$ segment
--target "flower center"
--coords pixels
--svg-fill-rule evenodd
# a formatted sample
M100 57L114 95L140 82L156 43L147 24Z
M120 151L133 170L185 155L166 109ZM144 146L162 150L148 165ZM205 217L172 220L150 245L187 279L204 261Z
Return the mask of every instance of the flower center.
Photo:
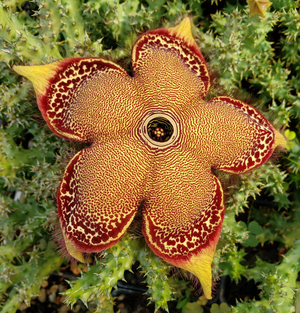
M138 133L144 142L151 148L160 149L164 149L168 147L173 145L179 138L179 121L177 117L170 113L166 112L155 111L153 112L148 112L144 117L140 125Z
M170 121L167 119L163 117L153 118L149 123L148 122L147 129L149 137L155 141L162 142L167 142L171 137L174 131L173 127Z

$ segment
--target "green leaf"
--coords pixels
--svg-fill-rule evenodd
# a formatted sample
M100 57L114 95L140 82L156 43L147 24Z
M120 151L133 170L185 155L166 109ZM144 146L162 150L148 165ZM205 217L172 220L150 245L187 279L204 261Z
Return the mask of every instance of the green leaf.
M45 239L43 237L40 241L40 242L39 246L41 250L45 250L47 247L47 243Z
M248 226L248 229L251 233L255 235L259 235L259 234L263 233L263 228L255 221L251 221Z
M253 235L251 234L250 233L248 238L243 244L244 247L254 247L258 245L259 243L258 239Z
M219 304L221 305L215 304L217 303L212 304L210 312L213 313L229 313L231 309L230 308L225 302L223 303Z
M293 140L296 136L295 132L291 131L288 129L285 131L285 135L288 140Z
M220 304L220 312L222 313L226 313L230 312L231 309L230 308L227 304L227 303L224 302Z
M202 313L204 312L203 308L199 305L198 300L197 302L189 303L191 302L187 303L186 308L184 312L185 313Z

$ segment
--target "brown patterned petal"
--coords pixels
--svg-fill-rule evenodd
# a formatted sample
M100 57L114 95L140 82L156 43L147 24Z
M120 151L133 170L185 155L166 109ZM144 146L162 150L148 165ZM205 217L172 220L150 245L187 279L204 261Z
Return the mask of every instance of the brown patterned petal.
M155 253L166 261L176 266L186 269L196 275L201 282L206 298L211 299L211 265L214 252L221 230L224 213L223 194L221 185L217 178L213 175L208 164L197 158L190 152L182 151L180 146L157 153L154 160L153 169L149 182L144 210L144 219L143 232L149 246Z
M132 221L143 198L146 180L150 166L150 155L146 148L139 142L133 139L125 139L118 141L112 141L97 145L93 145L77 153L68 164L57 195L59 217L64 236L68 239L69 253L77 259L75 251L92 252L98 252L108 248L118 242Z
M187 17L178 26L171 28L154 30L146 33L139 37L132 50L132 60L135 80L140 83L144 97L152 108L158 107L164 110L164 104L169 103L175 108L181 109L185 107L194 100L200 98L204 98L210 86L210 80L206 63L192 35L190 21Z
M46 121L53 132L64 138L79 141L94 141L99 140L99 135L106 136L119 135L131 128L143 108L143 101L140 101L133 79L121 67L114 63L100 58L70 58L60 61L40 66L14 66L15 71L31 80L33 84L37 95L38 105Z
M268 160L277 146L285 147L286 139L268 122L264 116L251 106L240 101L226 97L213 98L210 102L202 102L190 109L184 120L185 122L186 138L185 142L190 149L195 149L195 153L202 159L207 161L213 168L232 173L244 173L262 164Z

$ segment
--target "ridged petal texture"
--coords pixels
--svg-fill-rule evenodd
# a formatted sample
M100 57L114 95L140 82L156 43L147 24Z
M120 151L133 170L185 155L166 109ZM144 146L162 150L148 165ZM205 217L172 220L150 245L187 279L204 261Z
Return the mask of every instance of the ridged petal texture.
M70 255L83 262L82 252L99 252L115 244L121 238L139 210L143 212L143 233L150 248L167 262L191 272L199 278L206 298L211 299L211 264L221 231L224 214L224 203L222 186L212 172L212 168L231 173L243 173L264 163L271 155L276 146L285 146L285 139L256 109L245 103L228 97L218 97L207 102L203 100L210 89L210 79L205 61L192 35L190 20L186 17L178 26L148 32L139 37L132 49L133 77L129 76L121 67L114 63L100 58L71 58L41 66L14 66L15 71L31 80L35 89L39 106L44 118L53 132L66 139L93 143L73 156L66 169L57 196L59 217L67 249Z

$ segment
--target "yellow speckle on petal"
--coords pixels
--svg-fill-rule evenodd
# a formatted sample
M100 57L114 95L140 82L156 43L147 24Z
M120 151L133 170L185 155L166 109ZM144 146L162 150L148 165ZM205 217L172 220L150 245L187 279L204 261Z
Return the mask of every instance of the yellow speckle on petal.
M191 30L191 23L189 18L187 17L183 19L183 20L180 24L174 27L167 29L171 32L172 36L174 34L176 34L176 37L178 37L184 40L189 45L196 45L196 43L193 37Z
M14 65L13 70L19 74L29 79L33 84L35 91L38 95L47 93L46 92L46 90L49 85L49 79L50 79L56 74L59 62L56 62L45 65L37 66L15 66Z

